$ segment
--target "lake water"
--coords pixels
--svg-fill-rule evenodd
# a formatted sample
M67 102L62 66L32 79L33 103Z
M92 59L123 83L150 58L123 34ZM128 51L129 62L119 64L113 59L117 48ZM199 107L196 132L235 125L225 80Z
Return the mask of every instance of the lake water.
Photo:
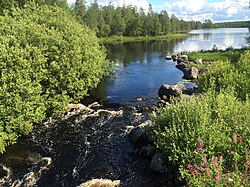
M168 41L154 41L134 42L119 44L109 44L105 45L108 51L108 58L115 62L116 72L112 77L104 80L100 83L99 87L91 92L92 98L97 101L107 101L113 103L137 105L136 98L147 98L147 102L154 101L157 97L157 91L162 84L175 84L182 80L183 73L175 68L176 62L164 60L165 55L170 55L177 52L188 51L206 50L211 49L215 44L220 49L225 49L229 47L240 48L247 45L246 38L250 36L248 28L221 28L223 29L205 30L193 30L188 37L180 39L175 39Z

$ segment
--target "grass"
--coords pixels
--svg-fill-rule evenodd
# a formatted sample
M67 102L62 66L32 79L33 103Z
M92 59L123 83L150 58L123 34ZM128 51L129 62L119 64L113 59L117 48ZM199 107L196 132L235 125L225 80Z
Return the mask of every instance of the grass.
M195 61L193 60L202 58L205 62L209 62L222 61L236 62L238 61L240 57L243 52L248 50L248 48L239 49L235 49L229 48L226 50L212 50L206 51L192 52L188 52L187 54L189 57L190 61Z

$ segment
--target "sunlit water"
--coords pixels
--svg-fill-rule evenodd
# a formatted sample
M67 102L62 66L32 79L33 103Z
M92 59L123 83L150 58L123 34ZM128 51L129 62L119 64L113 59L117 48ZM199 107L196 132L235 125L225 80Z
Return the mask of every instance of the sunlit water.
M229 47L240 48L248 45L246 38L249 37L249 32L247 28L224 28L226 29L202 30L193 30L188 37L180 39L174 39L170 41L157 41L137 42L133 42L121 44L111 44L105 45L108 51L108 58L115 62L116 70L115 74L111 77L102 81L97 89L91 93L93 99L97 101L105 101L123 104L139 104L135 102L137 97L146 98L150 101L155 99L157 96L157 91L162 84L175 84L182 80L183 73L175 68L176 62L170 61L165 61L164 56L179 52L188 51L207 50L212 49L214 45L219 49L225 49Z

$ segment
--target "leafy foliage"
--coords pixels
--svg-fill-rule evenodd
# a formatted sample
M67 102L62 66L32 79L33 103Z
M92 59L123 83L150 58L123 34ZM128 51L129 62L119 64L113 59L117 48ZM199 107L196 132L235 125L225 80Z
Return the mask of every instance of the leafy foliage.
M219 174L220 180L217 182L220 183L223 177L228 177L227 172L236 172L240 171L247 175L250 155L249 156L250 138L250 119L249 115L250 111L250 106L249 99L245 102L238 101L232 93L220 93L217 95L213 92L209 92L197 98L193 97L188 101L185 99L177 100L173 100L171 105L161 110L161 114L153 119L156 125L154 133L156 144L160 149L168 154L170 160L181 166L181 173L195 186L208 186L213 184ZM217 159L217 166L213 166L212 161ZM221 163L218 167L218 159Z
M240 58L237 64L231 64L227 62L218 62L210 66L210 71L198 80L199 89L203 90L203 95L196 97L191 97L190 100L183 98L179 100L173 99L171 105L161 109L160 114L154 117L155 127L154 135L156 144L163 152L167 153L170 160L179 165L182 176L190 182L191 186L242 186L249 184L250 158L250 115L250 100L249 102L250 84L249 80L250 74L250 64L249 59L250 55L250 51L246 51Z
M201 91L207 91L210 89L217 90L215 91L219 92L223 89L229 89L236 92L238 98L243 99L241 100L246 100L246 99L250 92L250 64L249 60L250 56L250 51L248 50L241 56L239 60L236 64L232 64L227 62L218 62L214 64L214 65L210 67L210 71L198 80L198 86Z
M99 82L101 78L109 72L109 63L106 59L105 51L99 45L96 36L90 29L77 23L74 18L57 6L38 6L33 3L29 3L22 9L12 9L11 12L0 17L0 94L0 154L4 151L6 145L14 143L18 136L28 134L32 129L32 124L41 121L45 116L62 111L68 102L77 102L82 98L87 95L88 90L94 88Z

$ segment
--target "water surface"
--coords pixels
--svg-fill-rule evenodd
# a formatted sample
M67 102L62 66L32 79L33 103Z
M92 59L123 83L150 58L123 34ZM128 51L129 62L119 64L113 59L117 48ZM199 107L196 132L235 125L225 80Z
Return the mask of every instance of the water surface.
M94 99L98 101L105 101L123 104L128 104L137 105L136 98L147 98L147 101L154 101L157 97L157 91L162 84L175 84L182 80L183 73L175 68L176 62L164 60L164 56L179 52L186 51L208 50L215 46L219 49L225 49L229 47L238 48L245 46L247 46L246 37L249 37L249 32L247 28L221 28L223 29L205 30L193 30L188 37L180 39L175 39L168 41L154 41L134 42L119 44L109 44L105 45L108 51L108 58L115 62L116 72L113 76L102 81L97 89L94 90L91 94Z

